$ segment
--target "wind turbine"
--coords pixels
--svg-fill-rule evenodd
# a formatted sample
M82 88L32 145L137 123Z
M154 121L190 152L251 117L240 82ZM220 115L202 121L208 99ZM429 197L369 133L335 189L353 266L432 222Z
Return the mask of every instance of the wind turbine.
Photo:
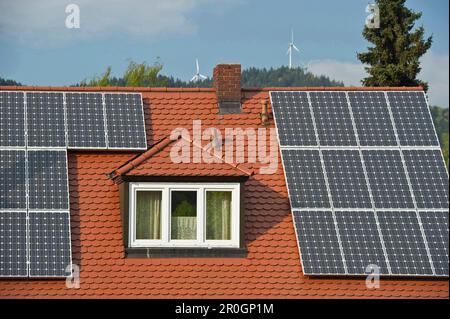
M201 74L200 75L200 71L198 59L196 59L196 73L192 78L190 81L193 82L198 82L198 81L207 79L207 77Z
M291 30L291 41L288 48L287 53L289 56L289 69L292 69L292 56L293 50L297 50L295 51L299 52L299 49L295 46L294 41L294 33L292 29Z

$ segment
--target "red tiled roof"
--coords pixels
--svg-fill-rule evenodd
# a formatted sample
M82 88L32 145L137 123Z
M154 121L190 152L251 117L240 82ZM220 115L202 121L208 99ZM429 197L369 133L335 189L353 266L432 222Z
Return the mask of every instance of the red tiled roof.
M34 298L110 297L115 298L337 298L448 298L449 282L441 279L404 279L394 278L382 280L380 289L366 289L365 279L349 278L318 278L303 276L284 178L281 164L275 174L267 175L258 174L259 163L246 168L254 173L245 184L245 241L248 252L247 258L171 258L125 259L122 237L122 223L119 208L118 186L105 175L140 157L136 153L86 152L69 151L69 169L73 260L81 269L81 289L66 289L64 280L18 280L1 278L0 283L0 297L7 298L25 297ZM146 102L145 113L149 145L154 145L170 135L171 130L177 127L191 127L193 119L201 119L204 127L212 126L222 129L226 127L260 128L260 99L269 99L268 90L243 90L243 114L218 116L216 100L213 90L136 90L142 92ZM166 174L183 174L183 165L178 163L178 168L166 162L169 146L138 164L125 174L159 174L158 164ZM192 166L192 171L208 174ZM123 88L113 88L123 92Z

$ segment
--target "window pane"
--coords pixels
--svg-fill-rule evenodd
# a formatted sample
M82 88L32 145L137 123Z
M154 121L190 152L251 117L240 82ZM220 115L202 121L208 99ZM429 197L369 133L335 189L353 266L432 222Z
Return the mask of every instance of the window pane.
M138 191L136 197L136 239L161 239L161 211L162 191Z
M206 191L206 240L231 240L231 212L232 196L232 192L228 191Z
M195 240L197 237L197 191L171 191L171 239Z

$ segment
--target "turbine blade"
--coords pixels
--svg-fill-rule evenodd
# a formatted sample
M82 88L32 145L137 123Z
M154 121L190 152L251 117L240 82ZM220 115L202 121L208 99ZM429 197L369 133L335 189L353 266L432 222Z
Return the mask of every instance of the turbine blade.
M290 54L291 50L291 47L289 47L286 54L288 54L286 55Z
M199 74L199 77L202 79L207 79L207 77L201 74Z
M190 81L191 82L193 82L197 80L197 75L194 75Z
M199 73L199 64L198 59L196 59L196 63L197 73Z
M300 52L298 48L294 45L293 44L293 48L298 52Z

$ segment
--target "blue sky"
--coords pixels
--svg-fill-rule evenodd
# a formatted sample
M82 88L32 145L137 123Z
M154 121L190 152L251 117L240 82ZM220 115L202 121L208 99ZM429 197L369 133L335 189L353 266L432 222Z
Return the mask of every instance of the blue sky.
M356 58L356 52L365 50L367 44L361 34L366 14L367 0L323 1L291 0L270 1L266 0L127 0L70 0L28 0L6 1L0 1L0 76L13 79L31 85L70 85L90 76L102 73L108 66L112 66L114 75L121 75L129 60L153 62L159 56L164 64L163 73L187 80L193 75L195 58L199 57L202 73L210 76L215 63L241 62L243 68L287 65L286 51L291 27L295 30L295 42L302 52L294 56L294 64L307 66L315 74L325 74L351 85L359 85L359 81L364 75L363 67ZM408 0L407 5L417 11L424 12L420 23L424 25L428 34L434 34L434 43L430 51L423 59L422 79L430 81L430 102L448 107L449 49L449 2L445 0ZM72 2L80 7L80 29L66 29L65 24L65 8Z

